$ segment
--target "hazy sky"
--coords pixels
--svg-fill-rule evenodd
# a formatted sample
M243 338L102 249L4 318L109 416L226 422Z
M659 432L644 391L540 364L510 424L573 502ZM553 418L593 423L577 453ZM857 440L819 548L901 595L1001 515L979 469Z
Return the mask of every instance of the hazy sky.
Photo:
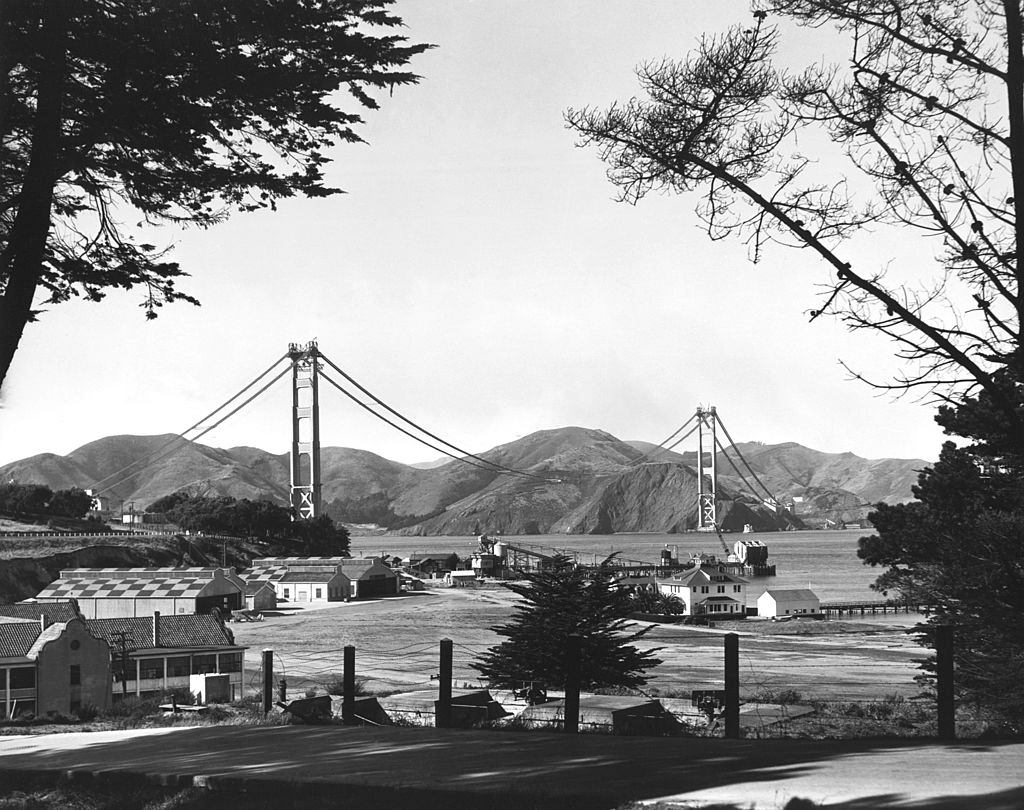
M53 308L28 327L6 387L0 418L0 463L47 451L63 454L104 435L180 432L239 389L295 343L316 338L324 354L388 403L455 444L477 452L542 429L573 425L604 429L623 439L663 440L701 404L715 404L736 440L793 441L821 450L875 456L935 458L942 438L928 405L885 398L847 377L837 360L880 375L892 368L887 344L866 334L848 335L836 321L806 319L827 269L808 252L775 248L755 267L738 241L710 243L693 214L694 199L654 195L634 207L618 203L594 150L577 149L562 120L565 108L626 99L637 91L633 67L642 60L684 55L701 32L752 21L746 3L663 0L620 2L412 0L397 4L412 39L438 45L411 65L423 82L384 98L361 132L369 144L337 147L330 179L349 193L325 200L285 202L276 213L241 214L215 229L158 232L193 277L184 284L204 305L176 304L147 324L136 292L113 293L101 304L74 302ZM394 431L325 386L321 396L322 444L363 448L404 463L433 459L439 454ZM291 441L288 379L200 441L216 446L250 445L284 453ZM831 45L820 35L805 31L784 41L793 64L817 60ZM881 266L902 246L881 233L855 256ZM927 273L933 265L918 247L906 257Z

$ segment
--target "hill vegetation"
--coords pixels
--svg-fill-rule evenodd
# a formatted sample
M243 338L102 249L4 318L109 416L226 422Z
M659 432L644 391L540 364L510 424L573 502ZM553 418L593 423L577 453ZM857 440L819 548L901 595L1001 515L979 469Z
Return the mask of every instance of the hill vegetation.
M425 469L401 464L359 449L322 448L324 510L337 522L379 525L393 531L424 535L496 532L511 534L646 531L679 532L696 525L696 454L653 451L650 444L623 441L604 431L575 426L538 432L479 454L481 458L526 474L515 475L452 461ZM114 506L133 500L137 511L174 492L197 498L227 498L288 504L289 458L250 447L217 449L167 436L115 436L94 441L65 456L42 454L0 467L3 479L59 487L99 485ZM866 460L851 454L827 454L792 443L773 445L746 443L739 447L763 483L783 502L794 504L789 513L767 507L733 471L726 457L719 455L720 511L725 528L738 531L747 523L760 531L833 521L861 521L874 502L897 503L909 500L916 471L927 465L923 460Z

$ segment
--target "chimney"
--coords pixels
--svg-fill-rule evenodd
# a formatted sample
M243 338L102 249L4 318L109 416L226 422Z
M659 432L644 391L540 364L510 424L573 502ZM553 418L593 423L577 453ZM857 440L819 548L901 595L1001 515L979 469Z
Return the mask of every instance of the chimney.
M49 624L47 615L44 613L40 613L40 631L42 632L46 630Z
M155 648L160 646L160 611L154 611L153 618L152 646Z

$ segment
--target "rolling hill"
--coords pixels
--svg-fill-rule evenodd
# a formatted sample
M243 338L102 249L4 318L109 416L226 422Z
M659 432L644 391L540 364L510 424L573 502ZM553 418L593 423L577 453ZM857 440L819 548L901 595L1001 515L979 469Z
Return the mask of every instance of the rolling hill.
M348 522L376 522L414 534L472 534L485 531L510 534L688 530L696 525L696 453L657 452L648 443L623 441L604 431L578 426L537 432L479 455L502 469L471 461L418 467L390 461L368 451L333 447L322 448L323 501L329 514ZM104 490L114 506L134 501L136 511L162 496L183 489L197 494L288 501L289 458L251 447L218 449L168 436L112 436L89 443L65 456L41 454L0 467L2 479L42 483L56 489L74 486ZM738 446L750 468L733 459L743 476L738 475L727 457L719 454L719 515L725 529L739 530L747 522L762 531L825 520L861 520L875 501L894 503L911 499L910 488L925 460L863 459L850 453L828 454L793 443L770 445L751 442ZM794 503L795 516L769 508L750 490L754 476L784 503Z

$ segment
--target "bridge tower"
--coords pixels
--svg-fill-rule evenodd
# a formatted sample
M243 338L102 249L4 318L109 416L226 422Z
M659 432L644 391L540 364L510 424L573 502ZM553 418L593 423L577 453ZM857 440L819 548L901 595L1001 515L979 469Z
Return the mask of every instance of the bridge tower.
M292 364L292 389L293 397L292 414L291 475L290 500L296 519L311 519L321 515L321 475L318 389L319 367L319 353L316 341L311 341L305 345L293 343L289 344L288 354Z
M698 435L697 468L698 476L697 515L697 531L717 531L717 464L716 460L717 442L716 436L717 418L715 405L705 409L698 405L696 412ZM709 435L710 466L705 466L706 459L704 446L705 430ZM705 490L705 476L709 485Z

